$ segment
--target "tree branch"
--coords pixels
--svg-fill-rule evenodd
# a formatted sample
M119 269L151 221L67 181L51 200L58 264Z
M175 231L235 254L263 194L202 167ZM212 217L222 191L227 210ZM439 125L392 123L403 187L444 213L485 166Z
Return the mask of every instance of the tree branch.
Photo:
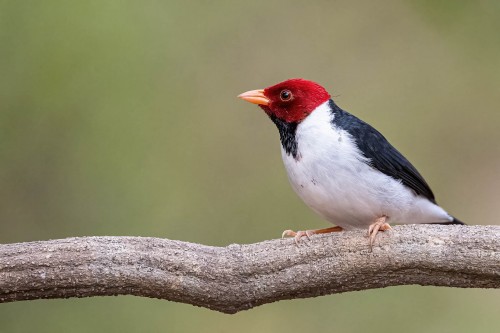
M367 239L362 231L346 232L324 235L316 235L296 246L292 239L274 240L248 245L233 244L226 247L214 247L165 239L134 237L87 237L0 245L0 302L7 302L45 298L60 298L111 295L131 295L152 297L191 304L227 313L232 313L279 300L311 297L342 292L412 284L472 288L500 288L500 226L466 226L410 225L394 227L391 231L379 234L373 252L369 252Z

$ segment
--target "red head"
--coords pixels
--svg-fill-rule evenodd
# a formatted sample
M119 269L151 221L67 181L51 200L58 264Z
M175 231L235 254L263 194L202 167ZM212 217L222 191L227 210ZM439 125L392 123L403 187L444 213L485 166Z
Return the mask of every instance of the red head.
M314 82L302 79L290 79L270 87L260 90L249 91L239 95L238 97L255 104L258 104L269 116L278 118L286 122L300 122L305 118L320 105L330 99L328 92L321 86Z

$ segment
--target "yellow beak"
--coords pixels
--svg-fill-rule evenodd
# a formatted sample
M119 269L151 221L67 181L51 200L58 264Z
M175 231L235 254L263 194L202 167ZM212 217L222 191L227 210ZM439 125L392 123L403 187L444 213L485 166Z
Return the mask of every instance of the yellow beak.
M258 89L260 90L253 90L245 92L237 96L238 97L244 100L254 104L263 105L267 106L269 104L269 100L264 94L264 90L262 89Z

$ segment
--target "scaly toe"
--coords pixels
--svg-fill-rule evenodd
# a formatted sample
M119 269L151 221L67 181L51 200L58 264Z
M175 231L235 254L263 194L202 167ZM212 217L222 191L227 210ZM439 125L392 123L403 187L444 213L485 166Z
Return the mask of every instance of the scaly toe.
M301 238L305 236L305 237L309 238L309 236L307 233L307 231L298 231L296 232L292 230L285 230L282 234L282 238L289 237L293 237L295 241L296 244L299 245L300 241Z
M367 234L367 237L371 237L369 236L371 235L373 230L375 226L375 224L371 224L369 227Z
M315 234L314 230L307 230L305 231L305 235L310 241L310 237Z
M295 231L291 230L284 230L282 234L282 238L289 237L294 237L298 234Z
M381 225L380 230L381 231L386 231L392 229L392 227L387 223L385 223Z
M370 251L373 247L373 245L377 234L380 229L380 225L378 224L376 224L373 229L371 235L370 233L370 238L369 242L370 246Z
M387 217L383 216L383 217L379 218L373 223L369 226L368 232L369 242L370 252L372 251L375 240L378 232L380 231L384 231L392 229L390 225L386 222L385 221Z
M300 242L300 240L301 238L305 236L307 237L307 232L303 231L298 231L295 236L294 238L295 240L295 242L298 246Z

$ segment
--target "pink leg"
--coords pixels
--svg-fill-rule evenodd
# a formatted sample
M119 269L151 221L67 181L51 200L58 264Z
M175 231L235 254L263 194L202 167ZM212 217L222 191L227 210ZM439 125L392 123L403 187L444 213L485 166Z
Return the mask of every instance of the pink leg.
M285 230L282 234L282 238L287 237L294 237L295 239L296 244L298 245L301 237L305 236L309 239L311 235L318 234L328 233L335 232L339 232L343 230L341 227L336 226L328 228L311 230L301 231Z

